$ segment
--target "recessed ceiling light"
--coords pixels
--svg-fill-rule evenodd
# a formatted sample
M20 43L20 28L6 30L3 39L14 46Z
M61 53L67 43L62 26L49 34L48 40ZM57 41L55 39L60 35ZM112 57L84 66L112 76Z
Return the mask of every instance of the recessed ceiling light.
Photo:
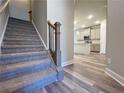
M79 35L81 34L77 31L76 34Z
M88 19L92 19L93 17L93 15L89 15L88 18Z
M74 25L78 24L77 23L77 21L74 21Z
M84 28L87 26L85 25L80 26L83 28Z
M75 30L78 28L74 27L74 31Z
M100 24L100 21L98 20L94 23L99 24Z

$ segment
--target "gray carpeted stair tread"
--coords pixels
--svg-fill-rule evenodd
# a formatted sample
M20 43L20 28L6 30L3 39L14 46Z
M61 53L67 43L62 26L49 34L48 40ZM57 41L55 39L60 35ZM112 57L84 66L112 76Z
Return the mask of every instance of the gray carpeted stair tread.
M2 47L3 48L34 48L41 47L45 47L42 45L15 45L17 44L13 45L7 45L3 44Z
M6 30L10 32L11 31L13 32L16 31L20 32L18 31L22 32L20 31L25 32L32 32L33 33L34 32L35 34L35 29L34 28L26 27L21 26L23 27L19 26L21 27L14 25L16 26L7 26L7 29Z
M24 24L19 24L16 22L14 23L8 23L8 26L12 26L13 28L14 25L18 27L31 28L35 29L34 28L32 24L24 26L26 25Z
M9 22L15 22L13 23L17 22L15 23L27 24L25 25L30 24L31 24L31 22L24 20L14 18L10 17L9 20Z
M41 60L35 60L28 62L21 62L13 64L1 65L0 66L0 73L7 72L5 71L10 71L20 68L22 68L35 65L41 64L49 62L49 64L51 60L47 58L45 58Z
M13 30L12 31L12 32L15 31L19 31L21 30L26 31L30 31L28 32L32 31L30 32L35 32L35 29L34 28L26 27L19 27L15 25L16 26L9 26L7 27L7 31Z
M33 38L33 36L37 37L37 35L35 34L30 34L18 33L20 34L16 33L7 33L4 35L9 36L26 36L24 37L28 36L32 36Z
M27 39L29 40L17 39L14 40L12 37L11 41L8 37L8 39L3 39L6 43L6 41L11 42L40 42L42 41L37 39L36 41L36 39L31 41L32 40ZM4 42L3 41L3 43L4 43Z
M37 41L33 42L26 42L22 41L18 42L17 40L17 42L13 41L14 42L10 41L12 42L9 41L5 41L1 44L6 45L41 45L42 43L38 41L36 42Z
M31 61L36 60L40 60L45 58L49 58L48 53L47 51L43 51L39 52L40 51L36 52L27 52L23 53L25 52L21 53L17 53L5 54L0 55L0 64L3 65L16 63L23 62Z
M41 51L35 52L36 51L32 52L28 52L24 53L25 52L21 53L16 53L6 54L2 54L1 53L0 58L2 57L6 57L4 58L9 57L11 57L9 58L17 56L21 56L24 55L22 56L29 55L42 54L47 54L47 51L45 49L44 51Z
M10 37L6 36L5 35L4 40L25 40L23 39L27 40L35 40L40 41L38 37ZM34 41L32 41L32 42L33 42Z
M12 35L7 35L4 37L13 38L40 38L36 36L35 36L31 35L33 36L29 36L27 35L28 36L20 35L16 35L18 36Z
M36 50L36 52L45 50L45 48L43 47L34 47L30 48L2 48L2 52L1 50L2 54L18 53L29 52L35 52Z
M7 37L2 40L18 40L22 41L20 40L27 41L31 41L33 42L38 41L42 41L40 39L36 39L32 38L28 39L22 38L7 38Z
M28 74L43 70L47 69L51 67L53 67L50 59L46 58L44 58L42 59L36 60L28 62L22 62L13 64L9 64L1 66L0 69L1 70L0 75L0 82L3 82L7 80L15 78Z
M26 29L22 29L18 28L17 29L15 28L11 29L13 28L8 28L5 30L9 33L18 33L16 32L21 33L29 33L34 34L35 33L36 34L35 30L29 29L30 30Z
M44 80L45 83L45 80L46 80L46 83L48 79L46 79L44 79L53 75L56 75L58 73L52 68L50 68L48 69L37 72L29 74L16 78L14 78L4 82L0 82L0 93L10 93L17 90L22 88L33 84L38 83L38 81L43 80Z
M19 49L18 48L14 49L10 48L11 49L3 49L2 54L6 54L15 53L19 53L28 52L32 52L36 51L36 52L44 50L44 47L43 49L41 48L31 48L27 49L23 48Z
M26 23L18 22L14 21L16 22L12 21L9 20L8 24L15 25L19 25L23 26L27 25L28 26L32 26L32 23L28 23L30 22Z
M30 30L28 31L23 32L25 31L7 31L8 34L17 34L15 33L20 34L30 34L28 35L34 34L38 34L35 32L31 32ZM6 33L5 32L5 34L6 34Z
M7 23L12 24L16 25L14 24L24 25L31 25L31 22L27 21L22 20L24 21L21 20L21 21L17 19L16 21L15 17L12 21L11 19L13 18L9 18L9 22Z

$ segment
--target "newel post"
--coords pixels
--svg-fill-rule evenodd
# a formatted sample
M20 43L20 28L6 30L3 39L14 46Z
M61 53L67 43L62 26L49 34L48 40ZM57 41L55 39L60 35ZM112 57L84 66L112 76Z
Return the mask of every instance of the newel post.
M61 65L61 56L60 43L60 28L61 24L58 22L57 22L53 25L55 25L55 62L57 66L58 75L57 73L58 82L59 81L60 81L64 79L64 73L63 69Z
M61 56L60 43L60 26L61 26L60 22L57 22L53 25L55 25L55 62L57 66L61 66Z

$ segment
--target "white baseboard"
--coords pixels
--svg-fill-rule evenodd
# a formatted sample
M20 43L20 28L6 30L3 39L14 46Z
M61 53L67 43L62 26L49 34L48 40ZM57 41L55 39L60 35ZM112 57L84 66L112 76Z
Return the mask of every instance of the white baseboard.
M105 73L115 80L124 87L124 77L121 76L110 69L108 68L107 67Z
M9 15L8 15L6 20L2 34L0 40L0 51L1 53L1 49L2 43L4 36L7 26L9 18Z
M72 65L73 64L73 60L68 60L70 61L62 62L62 67L69 66L67 65Z
M32 23L39 37L46 49L48 49L44 41L37 28L33 20L32 19Z

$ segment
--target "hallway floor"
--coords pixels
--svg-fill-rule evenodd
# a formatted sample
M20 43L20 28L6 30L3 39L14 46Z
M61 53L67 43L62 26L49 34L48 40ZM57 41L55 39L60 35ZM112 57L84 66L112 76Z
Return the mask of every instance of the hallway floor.
M114 80L111 78L106 74L104 72L106 66L105 57L104 55L86 55L77 55L79 56L75 56L74 63L73 65L67 66L64 68L65 74L65 79L61 82L57 82L48 86L47 87L42 89L38 89L37 91L34 91L34 93L124 93L124 87L123 87Z

